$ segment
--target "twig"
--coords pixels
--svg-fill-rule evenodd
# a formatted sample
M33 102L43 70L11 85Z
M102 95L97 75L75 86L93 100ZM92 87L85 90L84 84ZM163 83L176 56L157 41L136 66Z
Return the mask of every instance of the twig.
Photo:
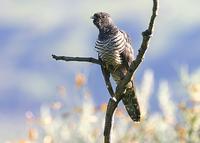
M62 60L67 62L68 61L74 61L85 62L89 62L95 64L101 65L101 62L97 59L90 57L72 57L60 56L52 55L52 59L53 58L56 60Z
M151 36L153 32L154 22L157 15L158 9L158 1L160 0L153 0L153 4L152 15L149 24L148 29L146 30L142 33L143 39L140 49L138 50L138 54L136 58L131 64L128 72L124 79L117 85L115 93L115 96L117 100L117 103L116 101L114 105L111 97L107 107L106 116L108 115L110 116L106 117L104 132L104 143L110 143L110 131L112 126L112 122L113 114L119 102L122 98L123 93L125 89L126 85L131 79L131 78L142 61L144 57L144 55L148 47L149 41Z

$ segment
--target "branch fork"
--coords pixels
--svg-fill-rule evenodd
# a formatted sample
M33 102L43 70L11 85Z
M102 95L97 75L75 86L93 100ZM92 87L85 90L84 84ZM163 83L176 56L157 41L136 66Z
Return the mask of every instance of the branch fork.
M143 60L144 59L144 55L148 47L150 38L152 37L155 20L156 17L158 12L158 5L159 0L153 0L153 5L152 14L148 27L148 29L143 32L142 33L143 38L140 49L138 51L136 58L131 64L127 74L123 80L117 85L116 90L114 94L115 95L111 94L110 93L111 97L108 103L107 108L105 120L104 135L104 143L110 143L111 141L110 132L111 134L112 122L114 112L116 109L118 104L122 98L122 94L125 90L126 85L130 82L131 78L140 64ZM87 62L100 65L100 66L104 66L100 60L90 57L72 57L60 56L52 55L52 59L53 58L56 60L62 60L67 62L70 61Z

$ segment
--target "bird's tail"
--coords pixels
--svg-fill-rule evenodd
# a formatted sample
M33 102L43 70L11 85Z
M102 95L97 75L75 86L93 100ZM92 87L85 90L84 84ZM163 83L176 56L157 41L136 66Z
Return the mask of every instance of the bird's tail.
M124 104L127 111L129 115L133 121L138 122L140 121L140 109L138 101L136 96L134 87L132 86L131 88L127 88L124 96L122 99L123 103Z

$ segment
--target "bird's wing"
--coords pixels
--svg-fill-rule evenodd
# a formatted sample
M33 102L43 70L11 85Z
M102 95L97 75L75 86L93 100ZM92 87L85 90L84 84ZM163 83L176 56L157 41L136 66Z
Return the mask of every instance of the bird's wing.
M121 30L119 31L122 32L126 41L126 46L124 50L121 54L121 56L123 63L127 68L128 69L130 65L134 58L134 54L130 38L127 33Z

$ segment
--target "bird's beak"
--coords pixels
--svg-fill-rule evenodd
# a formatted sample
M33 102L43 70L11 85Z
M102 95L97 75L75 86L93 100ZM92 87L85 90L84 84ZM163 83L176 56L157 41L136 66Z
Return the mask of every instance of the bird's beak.
M96 17L92 16L89 18L93 19Z

